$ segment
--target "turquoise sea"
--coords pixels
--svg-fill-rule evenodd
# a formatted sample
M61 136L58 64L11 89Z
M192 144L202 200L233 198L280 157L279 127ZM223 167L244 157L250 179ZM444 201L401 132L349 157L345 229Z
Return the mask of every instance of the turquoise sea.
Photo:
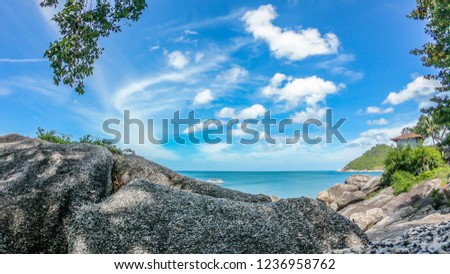
M205 181L211 178L224 180L224 183L219 186L227 188L255 194L259 194L274 195L280 198L292 198L304 196L314 198L322 191L332 186L337 183L344 183L346 178L353 174L366 174L370 176L376 176L382 174L379 172L371 172L367 173L361 172L357 173L349 172L325 171L305 171L275 172L242 172L220 171L180 171L181 174L201 180Z

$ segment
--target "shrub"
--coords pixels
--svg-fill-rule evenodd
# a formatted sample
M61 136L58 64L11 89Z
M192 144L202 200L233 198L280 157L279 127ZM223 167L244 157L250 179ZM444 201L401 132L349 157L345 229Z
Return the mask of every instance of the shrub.
M42 128L39 127L37 130L37 138L46 141L53 143L62 144L68 144L72 143L71 138L69 135L55 133L57 132L53 130L47 131L46 131Z
M448 205L445 200L446 200L445 197L444 193L439 189L433 189L429 197L431 198L432 202L432 207L437 210L438 209L443 205Z
M414 175L406 171L396 171L391 177L391 185L393 189L395 194L397 195L401 193L409 191L413 186L417 184L417 181Z
M385 162L385 171L382 180L382 186L388 186L392 184L392 176L398 171L404 171L416 176L421 175L425 178L433 175L426 172L431 171L446 164L441 153L433 147L422 147L412 148L411 146L407 146L396 149L390 151L387 156Z
M96 138L91 135L86 135L80 138L79 141L73 141L69 135L57 133L55 130L46 131L42 128L39 127L37 131L37 138L46 141L53 143L61 144L84 143L102 146L105 147L113 153L118 154L126 153L129 154L134 154L134 152L130 149L123 150L114 145L111 141L104 139Z

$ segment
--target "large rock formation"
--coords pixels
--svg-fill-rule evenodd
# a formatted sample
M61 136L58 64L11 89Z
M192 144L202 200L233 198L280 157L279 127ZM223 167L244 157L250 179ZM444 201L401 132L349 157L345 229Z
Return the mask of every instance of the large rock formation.
M353 175L348 178L344 184L337 184L330 188L321 192L317 197L317 199L323 202L327 205L331 207L332 209L337 211L351 204L364 200L367 194L361 191L365 183L367 183L370 179L370 177L365 175Z
M83 207L77 214L70 226L69 251L75 253L318 253L329 252L333 249L351 246L367 244L367 239L359 228L321 203L307 198L281 200L275 203L248 203L210 197L169 188L143 180L137 180L122 188L115 194L102 203Z
M3 249L0 253L67 253L67 224L73 213L81 206L88 203L97 203L109 196L112 190L111 176L112 162L111 153L106 149L101 147L83 144L71 145L57 145L16 135L0 136L0 224L1 228L0 245Z
M349 247L369 242L364 233L354 224L319 202L306 198L282 200L272 204L269 197L262 195L253 195L227 189L179 175L172 171L142 158L130 155L114 156L105 148L86 144L58 145L17 135L0 136L0 253L55 253L78 252L113 253L169 252L188 253L315 253L328 252L332 249Z
M381 241L385 239L399 237L407 230L414 227L427 224L437 224L450 221L450 214L449 210L437 210L432 207L432 198L429 196L434 189L439 189L445 193L447 186L443 187L439 179L430 180L415 186L408 192L403 193L399 195L395 195L393 189L390 187L384 189L372 197L341 206L339 200L348 200L348 192L353 193L361 191L367 194L373 193L378 187L380 178L376 177L369 179L361 177L352 179L351 176L344 184L336 185L318 195L317 199L323 201L344 216L355 222L360 228L364 230L372 241ZM332 196L332 200L328 199ZM359 190L355 189L356 186Z

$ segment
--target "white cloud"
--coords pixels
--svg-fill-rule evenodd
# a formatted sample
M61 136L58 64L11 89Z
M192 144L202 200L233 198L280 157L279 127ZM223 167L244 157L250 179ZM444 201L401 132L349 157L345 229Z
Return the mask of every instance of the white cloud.
M156 46L152 46L150 49L150 51L155 51L161 48L160 47L159 45L154 45Z
M420 104L427 102L431 95L436 92L435 88L440 86L439 81L435 80L426 79L422 76L416 78L411 82L407 84L405 88L398 92L390 92L386 99L383 101L383 105L388 103L393 105L397 105L413 99L417 101Z
M185 129L182 133L185 134L193 133L203 130L203 124L195 124Z
M203 59L204 55L203 53L198 53L195 55L195 59L194 59L196 64L197 64Z
M240 119L254 119L258 117L263 116L266 111L265 107L260 104L255 104L251 106L242 110L238 115Z
M372 106L370 106L366 108L366 113L369 114L384 114L391 113L395 110L393 109L395 108L389 107L385 109L381 109L383 108Z
M407 127L411 127L416 124L417 120L414 120L409 123L397 126L391 127L387 127L374 129L370 129L359 134L358 138L355 139L349 142L348 145L350 147L361 147L365 149L368 149L373 146L377 144L392 144L391 138L400 135L403 128Z
M230 83L237 83L241 81L243 79L249 76L249 72L244 68L240 66L234 64L231 68L225 71L218 75L217 80L222 81L224 81Z
M233 146L230 144L223 143L219 143L217 144L202 144L198 146L199 149L201 153L208 154L206 155L211 154L216 155L228 150Z
M178 37L172 40L177 43L181 43L192 44L197 45L198 42L197 39L192 39L190 38L186 35L182 35Z
M267 111L265 107L260 104L255 104L251 106L243 109L242 109L238 114L234 108L225 107L220 110L217 114L218 119L219 118L238 118L242 120L247 119L254 119L263 116L266 111Z
M219 118L232 118L236 117L236 112L234 108L233 108L226 107L222 108L216 116Z
M320 102L324 102L328 94L334 94L344 87L343 84L337 85L332 82L323 80L323 79L316 76L313 76L305 78L297 78L289 77L277 72L271 80L269 85L262 89L263 94L268 97L275 97L277 101L285 101L288 107L295 107L302 103L305 103L310 106L314 106Z
M209 103L213 100L213 96L211 90L207 89L205 89L205 90L199 93L195 96L194 103L196 105L204 105L211 104Z
M326 113L326 109L325 108L317 107L306 107L305 111L297 112L295 113L292 118L294 122L299 123L303 123L309 119L317 119L323 121L324 118Z
M181 69L185 67L185 66L189 64L189 60L182 52L178 51L175 51L169 54L168 55L168 62L169 66L171 66L177 69Z
M268 45L270 49L277 59L284 58L293 61L301 60L310 56L318 55L331 54L337 53L339 44L338 38L334 33L329 33L322 36L318 30L313 28L303 29L298 31L288 30L284 30L279 27L272 24L272 21L278 16L273 5L261 5L258 9L246 12L242 19L246 25L246 31L252 33L255 39L264 40Z
M186 34L191 35L197 35L198 33L198 32L187 29L183 32Z
M0 63L24 63L39 62L43 62L47 60L45 59L40 58L26 59L19 59L3 58L4 59L0 59Z
M376 125L380 126L383 125L387 125L388 123L388 121L384 118L379 118L381 119L372 120L368 120L367 123L369 125Z

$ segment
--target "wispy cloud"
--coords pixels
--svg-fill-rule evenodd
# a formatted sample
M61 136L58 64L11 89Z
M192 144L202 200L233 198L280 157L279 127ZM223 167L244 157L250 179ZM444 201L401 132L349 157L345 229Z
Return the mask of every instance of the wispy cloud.
M374 129L370 129L362 132L359 134L358 138L352 140L348 143L347 147L359 147L365 150L377 144L390 144L393 142L389 139L400 134L403 128L407 127L411 127L415 125L417 121L414 120L404 124L398 124L390 127L386 127Z
M384 118L379 118L381 119L369 120L368 119L367 124L370 125L374 125L378 126L387 125L389 122Z
M389 107L385 109L378 107L374 106L370 106L366 108L366 113L369 114L385 114L394 112L394 108L393 107Z
M11 90L5 88L1 88L0 86L0 96L3 96L11 94Z
M352 82L358 81L364 78L364 73L362 72L354 71L345 67L348 63L352 62L355 60L355 56L351 54L340 54L333 58L333 59L322 62L320 62L317 66L318 68L325 69L329 70L332 73L338 75L342 75Z
M47 61L46 59L40 58L22 59L6 58L0 58L0 63L27 63L38 62L42 62Z
M241 18L245 11L244 9L237 9L239 10L235 10L228 14L221 16L211 18L207 18L202 20L197 21L188 23L186 24L178 25L175 27L170 28L165 27L165 31L169 32L184 31L189 30L192 32L196 32L195 29L198 29L212 26L225 23L226 22L233 22L238 21L235 19Z
M27 76L23 76L19 77L12 77L6 80L0 81L0 85L4 87L7 90L17 92L26 92L37 93L44 96L52 101L57 104L62 104L68 101L71 94L69 88L55 86L50 80Z

